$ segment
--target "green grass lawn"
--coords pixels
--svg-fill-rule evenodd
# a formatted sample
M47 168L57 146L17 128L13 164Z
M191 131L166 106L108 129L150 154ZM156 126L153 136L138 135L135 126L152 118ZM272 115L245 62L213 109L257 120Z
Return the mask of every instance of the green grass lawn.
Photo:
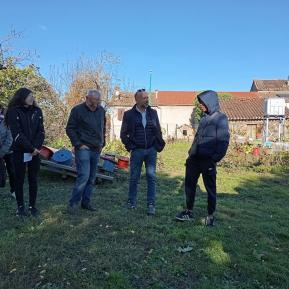
M217 225L213 228L204 228L203 219L206 215L206 196L201 179L196 201L195 214L196 218L194 223L178 223L174 221L175 214L183 208L184 200L183 186L184 164L189 144L185 142L168 146L161 155L160 170L158 174L158 188L157 215L153 217L146 217L145 196L145 182L142 178L139 194L138 209L132 212L127 211L122 207L127 197L127 176L122 174L114 184L103 183L98 186L93 198L98 210L95 214L81 211L79 215L72 217L66 214L66 205L73 183L73 178L63 181L58 175L46 173L41 174L38 203L42 213L39 219L18 220L15 216L15 202L8 197L7 190L0 189L0 288L30 289L34 288L49 289L70 288L74 289L111 288L150 288L154 289L193 288L225 289L242 288L289 288L289 204L289 176L241 170L228 171L220 168L218 172L218 184ZM191 247L190 252L182 253L177 249Z

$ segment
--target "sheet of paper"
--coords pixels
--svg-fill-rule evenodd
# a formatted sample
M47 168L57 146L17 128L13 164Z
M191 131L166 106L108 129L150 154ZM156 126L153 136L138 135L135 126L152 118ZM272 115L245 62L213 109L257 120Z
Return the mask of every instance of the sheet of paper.
M23 161L26 162L28 162L32 160L32 154L30 153L24 153Z

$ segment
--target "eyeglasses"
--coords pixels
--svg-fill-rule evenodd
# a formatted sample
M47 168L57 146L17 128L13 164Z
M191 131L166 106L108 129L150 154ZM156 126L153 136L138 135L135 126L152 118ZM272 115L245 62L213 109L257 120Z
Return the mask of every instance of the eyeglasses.
M142 92L146 91L144 88L142 89L138 89L137 92Z

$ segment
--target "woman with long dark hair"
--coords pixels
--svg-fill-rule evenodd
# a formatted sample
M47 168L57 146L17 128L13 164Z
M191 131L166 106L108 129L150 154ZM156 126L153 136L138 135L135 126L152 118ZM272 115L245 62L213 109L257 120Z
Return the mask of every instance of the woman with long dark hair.
M38 187L37 182L38 173L40 168L40 160L39 155L40 149L44 141L45 135L43 123L43 115L41 109L36 104L32 91L27 88L20 88L15 93L13 97L9 103L5 119L11 131L13 139L12 149L13 151L13 158L15 170L15 191L17 203L17 215L21 217L28 215L24 203L24 193L23 189L26 167L28 168L29 196L29 211L32 216L37 216L39 212L36 207L36 200Z

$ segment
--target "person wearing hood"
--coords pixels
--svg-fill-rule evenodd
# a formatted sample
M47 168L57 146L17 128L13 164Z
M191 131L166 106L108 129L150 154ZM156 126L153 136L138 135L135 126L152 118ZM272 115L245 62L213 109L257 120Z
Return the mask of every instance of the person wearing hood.
M24 193L23 189L26 171L26 167L28 172L29 194L29 211L31 215L35 217L39 215L39 211L36 207L36 201L38 189L38 175L40 168L40 159L39 154L45 138L45 134L43 122L43 117L42 110L37 105L34 98L33 93L30 89L23 87L16 91L9 103L6 115L5 116L5 121L10 129L12 134L13 140L12 146L14 167L15 169L15 190L17 205L16 215L20 217L28 216L24 203Z
M214 213L216 209L216 165L225 155L228 148L230 136L229 131L228 118L224 113L220 112L220 109L217 92L210 90L200 93L197 97L201 109L203 113L192 145L189 151L189 155L186 161L185 186L186 202L186 209L178 214L177 213L176 219L180 221L193 220L193 209L195 198L197 183L201 173L208 196L207 200L208 202L207 208L208 214L205 222L207 226L213 226L215 220Z

